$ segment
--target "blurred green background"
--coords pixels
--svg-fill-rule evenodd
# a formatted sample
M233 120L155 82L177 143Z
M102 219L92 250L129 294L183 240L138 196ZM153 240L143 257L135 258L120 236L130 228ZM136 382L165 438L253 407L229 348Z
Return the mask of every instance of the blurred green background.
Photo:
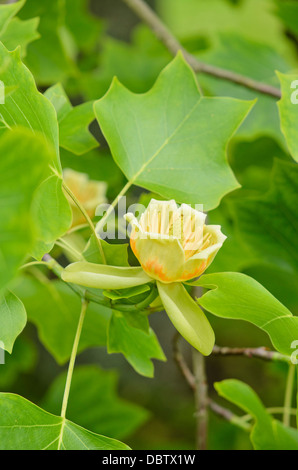
M40 16L39 30L41 37L28 45L24 61L32 72L42 93L55 82L62 82L74 105L104 96L114 75L134 92L145 92L151 87L160 71L171 59L169 52L120 0L68 0L61 2L54 0L28 0L18 15L23 20ZM120 438L134 449L195 449L194 397L174 363L172 343L175 331L166 314L158 313L150 315L150 321L166 355L167 362L155 362L155 377L150 379L139 376L120 354L107 355L105 347L90 349L79 355L77 363L81 376L74 388L92 395L94 406L98 411L88 412L88 397L79 404L85 411L80 424L86 419L89 429L114 437ZM202 60L278 86L275 70L288 72L297 70L298 34L298 14L296 20L290 13L295 2L266 0L156 0L149 2L186 48ZM229 238L208 272L235 271L245 272L259 281L294 313L298 313L297 289L298 277L281 253L279 263L267 256L260 256L242 235L241 219L237 203L248 198L261 198L269 189L274 158L291 161L280 127L275 99L257 94L234 84L202 75L198 79L206 95L231 96L259 100L249 118L234 137L228 150L229 163L242 187L225 197L220 206L209 214L209 221L220 225ZM59 385L56 380L66 366L59 366L44 346L33 320L18 339L12 356L6 355L6 364L0 367L0 389L17 393L51 411L59 411ZM225 406L230 406L216 396L212 383L227 378L236 378L250 384L269 408L283 405L287 367L282 364L264 362L243 357L209 357L206 362L210 396ZM93 122L91 129L101 146L80 157L62 149L62 165L87 173L92 179L105 180L108 184L107 196L112 201L126 181L113 161L98 125ZM271 346L266 335L248 323L224 320L211 316L210 321L216 333L216 344L223 346ZM209 412L209 449L251 449L248 434ZM119 409L113 410L113 386L124 402L118 401ZM182 349L187 361L191 364L190 348L182 341ZM136 187L130 194L130 202L137 202L141 191ZM38 305L28 301L27 308L32 318ZM110 425L104 419L107 408L116 422ZM78 405L73 390L73 414L79 416ZM97 366L107 372L102 375ZM26 275L35 277L33 270ZM99 404L103 395L105 404ZM48 307L44 315L51 314Z

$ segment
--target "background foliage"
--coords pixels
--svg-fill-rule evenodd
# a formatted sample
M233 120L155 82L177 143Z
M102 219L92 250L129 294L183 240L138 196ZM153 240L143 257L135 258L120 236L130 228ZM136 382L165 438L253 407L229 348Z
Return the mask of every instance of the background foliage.
M200 283L204 287L217 285L200 299L200 305L217 316L207 315L215 331L217 344L243 347L274 346L281 352L288 354L288 337L297 330L298 299L297 154L298 105L290 104L291 84L298 76L298 3L290 0L159 0L149 2L187 50L203 62L221 67L281 89L282 100L206 74L195 75L179 55L173 62L171 54L120 0L21 0L14 3L0 2L0 78L6 86L6 101L0 107L0 286L0 338L6 349L6 365L0 365L0 390L17 394L39 405L43 410L15 395L1 395L0 444L15 448L28 438L34 443L35 436L25 434L17 441L1 428L20 407L43 427L53 426L51 440L46 433L41 445L49 448L57 442L66 363L70 356L80 309L80 298L43 266L17 270L30 255L39 260L48 250L64 264L74 260L66 247L54 243L71 228L71 207L62 187L62 169L69 168L86 173L90 179L107 182L107 200L113 200L128 181L130 187L129 202L148 202L151 197L176 198L178 202L203 203L211 223L220 224L228 239ZM102 293L102 304L89 304L79 348L79 355L70 396L65 442L67 448L77 447L76 434L93 448L123 446L119 441L100 441L95 433L123 441L134 449L193 449L195 426L193 396L172 360L172 340L175 330L166 316L160 313L150 315L150 330L147 318L111 310ZM268 431L278 434L276 448L298 447L294 415L291 421L292 429L285 428L265 410L283 404L288 365L282 362L267 363L249 358L209 356L206 361L211 396L227 407L229 401L254 417L255 424L251 435L210 413L209 449L246 449L271 447L273 439ZM87 246L89 231L84 229L64 238L90 261L101 263L103 254L111 265L128 266L127 244L116 246L104 244L100 254L93 238ZM259 294L259 290L246 292L242 275L248 275L263 285L276 299L266 294L265 312L254 309L257 320L251 320L270 334L272 344L264 331L243 320ZM240 310L223 311L217 306L223 302L221 287L230 282L241 296ZM283 319L273 330L258 320L267 312L281 316L292 312L294 317ZM125 293L120 302L141 301L149 295L147 288ZM224 299L225 305L233 305L236 290L230 290ZM183 354L190 361L189 347L182 342ZM216 273L239 272L232 277ZM164 112L169 129L163 127ZM130 264L136 261L129 252ZM262 435L271 442L259 441ZM168 142L166 130L173 136Z

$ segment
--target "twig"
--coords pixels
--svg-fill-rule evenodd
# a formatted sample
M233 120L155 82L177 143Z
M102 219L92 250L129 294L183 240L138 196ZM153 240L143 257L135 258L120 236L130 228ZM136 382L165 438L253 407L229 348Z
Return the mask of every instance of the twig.
M178 368L182 374L188 384L193 391L195 390L196 386L195 379L193 374L186 363L182 354L179 347L179 340L181 336L178 332L176 332L173 338L173 356L174 360L176 363Z
M194 394L195 398L196 414L197 421L196 444L198 450L207 450L208 422L208 386L205 367L205 359L202 354L193 348L192 351L193 363L193 367L195 382L195 387Z
M250 78L216 66L210 65L200 61L194 56L184 49L183 47L172 33L168 29L152 9L146 4L144 0L121 0L129 6L132 11L149 26L156 36L167 48L175 56L179 50L182 52L186 60L196 73L204 73L222 79L233 82L237 84L258 92L278 98L282 97L279 89L261 82L259 82Z
M208 403L209 407L215 414L229 422L233 424L247 432L251 432L251 425L244 420L243 417L239 417L233 413L229 410L221 406L214 401L210 399L209 398Z
M195 377L189 368L180 350L179 345L179 340L181 336L178 332L174 334L173 343L173 356L178 368L182 374L192 391L196 391L196 382ZM216 414L222 418L245 430L246 431L250 431L251 428L249 424L245 422L245 420L242 421L242 417L237 416L229 410L219 405L212 399L208 398L207 403L208 407Z
M279 353L274 351L271 351L264 347L252 348L240 348L220 347L215 345L212 352L212 355L227 356L245 356L250 358L255 357L267 361L277 361L286 362L291 364L291 357Z

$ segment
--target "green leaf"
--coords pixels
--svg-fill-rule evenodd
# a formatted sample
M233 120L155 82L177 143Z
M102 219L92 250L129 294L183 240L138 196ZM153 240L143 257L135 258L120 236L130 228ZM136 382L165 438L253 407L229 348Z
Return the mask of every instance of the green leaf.
M150 291L150 287L147 285L140 285L142 286L137 286L125 289L122 289L118 291L113 291L107 290L103 291L103 294L107 297L113 300L129 299L133 297L138 296L143 293Z
M80 310L80 299L69 287L60 281L53 281L43 284L33 278L25 277L20 280L15 288L15 292L19 295L25 305L29 321L33 322L37 327L40 340L47 349L53 356L59 364L63 364L69 359L71 352L79 318ZM97 346L102 346L106 344L106 332L111 313L109 309L97 304L89 304L83 328L79 348L79 353L87 348Z
M296 164L276 160L273 169L271 180L271 187L268 193L259 197L239 200L233 203L238 234L242 241L248 245L254 257L257 257L259 262L269 263L274 266L279 266L290 272L298 271L298 226L297 222L298 212L298 168Z
M4 134L0 139L0 153L2 157L0 161L0 256L0 289L12 279L20 266L35 244L35 224L32 217L31 207L35 192L48 165L50 156L46 142L39 136L32 133L26 129L15 129ZM30 178L27 177L30 170Z
M27 321L27 317L25 308L23 304L18 297L16 297L11 291L6 291L0 295L0 325L1 323L0 340L1 344L4 345L4 349L11 353L13 348L14 343L19 334L21 333L25 326Z
M101 46L100 63L98 67L84 73L81 79L81 86L87 99L97 99L106 93L114 76L118 77L122 84L136 93L143 93L152 87L158 75L171 59L171 55L149 29L144 25L140 24L133 29L129 43L121 41L106 35L101 39Z
M65 14L65 2L58 0L31 0L26 2L19 15L21 19L28 19L39 16L40 20L39 30L40 38L29 45L27 50L26 63L34 75L37 82L45 86L61 81L66 77L72 76L76 73L76 68L72 57L68 47L68 38L64 20Z
M0 35L3 34L3 33L9 24L10 20L14 17L23 6L24 5L26 0L20 0L13 3L7 4L1 4L0 7Z
M121 267L102 265L86 262L77 262L67 266L62 273L62 278L64 281L92 288L105 289L119 289L132 287L149 283L154 281L146 274L141 267Z
M14 88L14 92L6 96L5 103L1 105L1 123L9 129L18 126L23 126L33 131L37 131L43 134L45 138L55 150L51 164L57 172L61 174L61 166L59 158L58 139L58 127L55 109L51 103L37 90L32 74L22 62L20 58L20 49L10 52L0 43L0 60L3 65L0 72L0 77L6 87L10 87Z
M40 243L36 245L32 253L35 258L41 259L45 252L50 251L44 244L51 246L56 239L65 234L69 227L72 219L72 212L69 203L62 190L62 179L57 177L56 175L52 175L42 182L36 193L32 209L34 220L38 222L38 238Z
M178 283L165 284L158 282L157 284L160 297L166 311L171 321L180 334L195 348L203 354L208 356L212 351L215 340L214 333L205 315L188 293L182 284Z
M256 281L248 276L240 273L220 273L204 275L197 281L193 284L211 289L198 299L198 303L205 309L217 316L225 318L244 320L254 324L267 333L271 339L272 343L277 350L282 353L290 356L293 351L291 347L292 342L298 338L298 317L292 316L291 312L261 285Z
M117 439L121 439L131 434L147 420L149 414L144 408L123 399L117 394L118 374L114 371L102 370L92 364L87 366L78 366L75 370L73 376L67 411L67 415L70 420L94 432L99 433ZM64 372L57 377L51 386L41 404L42 408L54 414L59 414L61 406L66 379L66 373Z
M128 244L113 244L109 243L104 240L100 240L101 245L105 256L106 264L114 266L129 266L128 261ZM84 258L88 261L93 263L102 264L104 261L98 248L98 243L96 240L94 235L92 235L89 240L85 249L83 253Z
M73 107L66 94L61 84L57 84L45 91L45 95L52 103L56 109L59 125L59 142L60 146L77 155L81 155L97 147L98 147L98 142L89 131L88 126L95 118L93 108L93 103L92 101Z
M282 423L272 418L266 410L256 393L246 384L237 380L231 379L220 382L214 384L215 388L219 394L221 396L233 403L242 409L247 413L251 414L255 420L255 424L251 433L251 440L256 450L298 450L298 432L294 429L285 427Z
M25 335L20 335L17 339L14 345L12 354L5 354L5 364L1 364L0 387L2 391L11 389L11 388L17 380L21 374L26 374L30 373L36 364L37 356L37 352L34 343L30 340L25 337Z
M44 243L52 242L64 233L65 227L69 227L71 223L71 212L70 208L66 209L68 203L61 187L61 177L62 173L59 155L58 132L58 126L56 113L54 108L47 98L42 95L37 89L33 77L30 72L21 61L19 50L10 52L0 43L0 61L4 64L4 68L1 70L0 77L6 87L11 87L15 88L13 93L6 96L5 104L1 105L0 120L5 128L10 129L16 126L23 126L29 129L34 133L39 131L44 136L48 143L49 149L51 152L50 166L45 178L52 177L51 184L48 181L40 187L37 195L38 201L38 211L35 215L35 223L40 229L41 233L46 233L46 238L39 240ZM55 216L53 220L53 205L55 210Z
M0 450L56 450L60 449L67 450L128 450L129 448L124 444L118 441L90 432L66 419L48 413L22 397L13 394L1 393L0 398L1 415L0 416Z
M282 131L286 139L288 147L294 159L298 162L298 146L297 139L298 117L298 94L297 90L298 84L296 75L287 75L280 73L276 73L280 81L282 92L282 97L278 104Z
M100 100L95 103L95 113L103 133L108 142L114 158L131 184L135 184L162 195L167 198L172 198L185 203L203 203L205 211L215 207L224 195L236 188L238 184L226 160L225 149L230 138L250 110L252 103L226 98L201 98L194 74L183 58L182 54L178 54L176 58L164 69L154 86L147 94L135 95L123 87L118 81L114 80L108 93Z
M65 18L65 22L66 26L72 35L77 47L85 52L89 52L100 38L100 34L103 28L101 20L94 15L90 14L89 0L65 0L65 7L66 11Z
M144 312L132 311L128 311L126 312L122 311L121 313L125 319L126 323L131 327L137 329L139 329L147 334L150 334L150 327L148 317L146 313ZM117 308L117 304L116 303L115 308Z
M152 329L150 329L149 334L147 334L139 328L133 328L126 320L125 314L115 311L114 310L110 322L108 332L108 353L122 353L134 369L140 374L149 377L153 377L154 369L151 359L152 358L158 359L163 361L166 360L164 354Z
M14 50L17 46L21 46L21 55L23 58L26 54L27 45L40 37L40 36L37 30L39 23L39 18L34 18L24 21L23 21L18 18L13 18L9 23L4 33L0 33L1 42L5 45L8 50Z

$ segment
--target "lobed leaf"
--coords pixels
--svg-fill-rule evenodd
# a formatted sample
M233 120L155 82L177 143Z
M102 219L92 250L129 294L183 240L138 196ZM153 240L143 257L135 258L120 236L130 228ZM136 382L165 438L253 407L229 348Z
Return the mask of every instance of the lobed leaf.
M109 450L128 450L129 448L124 444L118 441L96 434L81 427L62 417L52 415L20 396L7 393L0 393L0 400L1 413L0 418L0 449L3 450Z
M220 382L214 384L215 388L219 394L221 396L235 404L247 413L251 414L255 420L255 424L251 433L251 440L256 450L298 450L298 432L294 429L285 427L281 422L274 419L269 415L261 401L251 387L238 380L231 379Z
M121 312L113 311L108 330L108 353L122 353L130 364L138 373L147 377L153 377L154 369L151 359L152 358L158 359L162 361L166 360L165 356L153 330L150 328L149 333L144 332L139 328L134 328L126 319L126 315Z
M226 160L225 149L231 137L250 110L252 103L228 98L203 98L200 94L194 73L184 60L182 54L178 54L176 58L163 70L152 89L145 94L137 95L124 88L118 81L114 80L108 93L100 100L95 103L95 113L103 133L108 142L115 160L131 184L135 184L162 195L166 198L172 198L185 203L202 203L205 210L216 207L223 196L239 186Z
M93 108L93 103L92 101L73 107L61 84L57 84L46 90L44 95L49 99L56 109L59 125L59 145L65 149L77 155L81 155L97 147L98 147L98 142L89 131L88 126L95 118Z
M286 355L290 356L293 351L291 347L292 343L298 338L298 317L294 317L288 309L282 304L260 284L252 278L246 275L239 273L227 273L210 274L204 275L197 281L191 284L211 289L197 300L203 308L217 316L225 318L244 320L254 324L268 334L275 348L280 352Z
M120 439L131 434L147 420L149 413L144 408L124 399L120 397L117 391L118 379L118 375L116 371L112 370L103 370L93 365L77 366L73 373L72 384L68 404L67 415L70 420L94 432L106 435L113 438ZM42 401L42 408L54 414L59 414L61 406L66 379L66 374L64 371L54 380Z

